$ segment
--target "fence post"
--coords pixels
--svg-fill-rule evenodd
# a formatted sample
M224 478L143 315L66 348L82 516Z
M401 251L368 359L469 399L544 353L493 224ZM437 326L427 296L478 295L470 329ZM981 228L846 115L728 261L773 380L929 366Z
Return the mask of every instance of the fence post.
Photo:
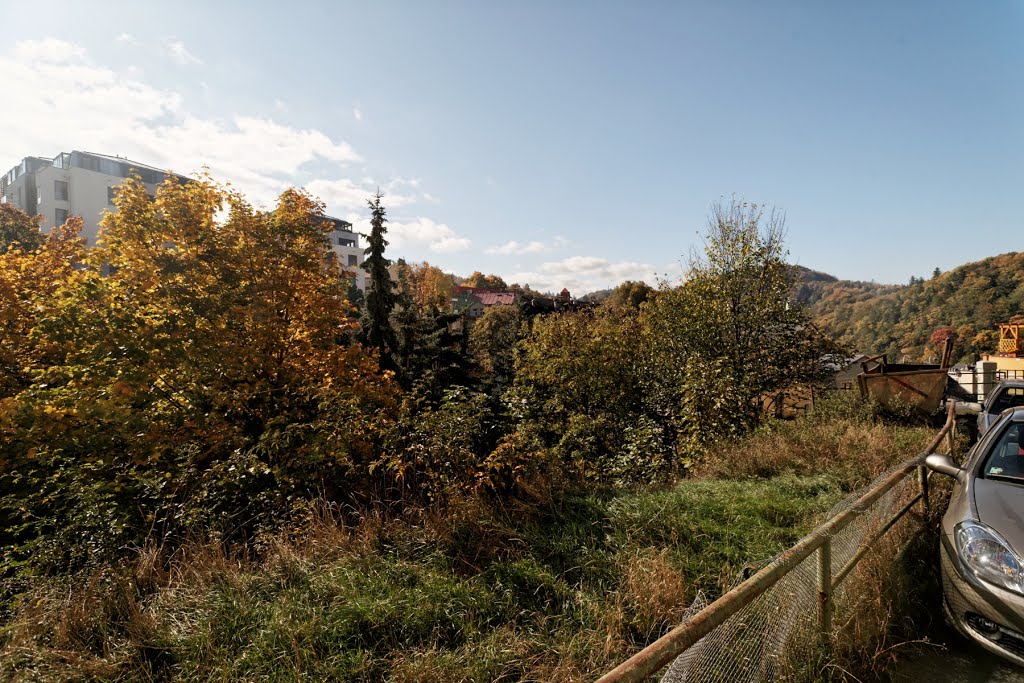
M818 570L817 574L818 584L818 605L819 631L823 643L828 643L831 635L832 627L832 614L833 610L832 595L831 539L827 536L818 550Z

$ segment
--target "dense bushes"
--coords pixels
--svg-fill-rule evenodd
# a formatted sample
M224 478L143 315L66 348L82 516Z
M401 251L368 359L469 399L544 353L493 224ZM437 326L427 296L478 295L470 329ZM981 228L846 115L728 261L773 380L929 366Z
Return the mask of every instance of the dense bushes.
M240 539L287 514L292 505L320 494L335 498L363 491L381 437L394 420L394 390L388 376L378 370L375 358L351 341L355 326L327 246L327 227L316 219L322 207L301 193L287 192L273 211L255 211L239 197L209 183L166 184L152 203L140 183L128 182L118 197L119 213L106 216L99 248L83 250L72 224L56 232L34 253L12 248L0 256L1 347L7 350L0 414L0 513L4 573L25 562L43 570L67 568L112 555L151 536L160 539L213 531Z
M540 482L569 491L663 480L698 462L713 442L745 433L758 422L761 393L818 378L826 345L788 295L791 286L776 221L764 228L758 208L735 202L717 209L709 225L706 255L693 261L685 282L655 291L628 282L599 309L525 319L517 309L491 310L467 333L458 317L439 308L446 291L437 268L399 265L399 284L381 335L389 341L370 349L359 343L359 324L331 251L321 205L301 192L286 191L272 210L255 210L236 194L206 181L184 185L166 183L152 202L140 182L128 182L117 197L118 212L105 217L99 246L84 250L72 222L30 251L21 239L0 255L0 435L4 445L0 473L1 572L6 575L68 570L108 558L149 541L172 545L191 535L247 541L263 530L278 528L313 498L348 505L444 505L450 497L479 490L500 499L528 494ZM383 208L374 205L379 262L385 273Z

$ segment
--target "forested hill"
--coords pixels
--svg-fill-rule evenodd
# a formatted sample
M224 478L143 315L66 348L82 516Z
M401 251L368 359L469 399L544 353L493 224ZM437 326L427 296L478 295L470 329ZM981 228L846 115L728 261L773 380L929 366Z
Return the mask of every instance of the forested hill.
M1008 321L1014 315L1024 313L1024 253L1011 252L964 265L926 280L913 279L911 284L901 286L839 280L829 275L798 267L797 297L809 305L812 314L824 330L849 349L868 354L887 352L891 359L935 360L936 352L929 339L938 328L951 327L957 338L955 356L958 360L973 361L981 353L994 351L998 337L995 324Z

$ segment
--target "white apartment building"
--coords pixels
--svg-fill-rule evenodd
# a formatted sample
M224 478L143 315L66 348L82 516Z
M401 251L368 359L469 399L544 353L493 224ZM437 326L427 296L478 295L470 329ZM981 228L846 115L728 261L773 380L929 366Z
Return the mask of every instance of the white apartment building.
M326 220L332 224L334 228L331 238L332 246L337 256L343 272L346 276L354 280L358 289L365 292L367 273L363 270L362 265L364 258L364 250L359 247L358 234L352 231L352 224L341 219L325 216Z
M82 235L90 246L95 244L103 213L116 211L113 201L117 189L129 176L138 175L151 196L155 196L157 188L168 177L184 184L191 178L122 158L80 151L73 151L53 157L27 157L0 178L0 203L11 203L30 215L44 215L43 228L47 230L63 224L70 214L83 218ZM358 234L353 232L351 223L332 217L324 217L332 224L331 245L338 257L344 276L354 280L359 289L365 291L366 275L362 268L363 250L359 248Z
M116 210L113 203L116 188L133 175L139 175L151 196L155 195L157 186L169 177L183 183L190 182L189 178L122 158L80 151L60 154L52 159L44 157L28 157L0 178L0 202L10 202L30 215L42 214L44 230L62 225L70 214L83 218L82 235L90 246L95 244L100 220L105 212Z

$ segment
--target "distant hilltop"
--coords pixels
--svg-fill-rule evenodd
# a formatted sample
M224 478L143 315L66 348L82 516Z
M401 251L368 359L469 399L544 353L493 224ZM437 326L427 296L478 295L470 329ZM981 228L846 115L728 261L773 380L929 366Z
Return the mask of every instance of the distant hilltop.
M837 279L830 275L797 266L796 297L807 304L815 321L841 344L852 350L868 354L888 353L891 359L927 360L936 353L930 342L932 334L941 328L949 328L955 336L954 358L959 361L973 361L983 354L995 352L999 339L998 324L1007 322L1024 313L1024 252L1010 252L963 265L946 272L934 272L930 278L914 278L908 285L890 285Z

